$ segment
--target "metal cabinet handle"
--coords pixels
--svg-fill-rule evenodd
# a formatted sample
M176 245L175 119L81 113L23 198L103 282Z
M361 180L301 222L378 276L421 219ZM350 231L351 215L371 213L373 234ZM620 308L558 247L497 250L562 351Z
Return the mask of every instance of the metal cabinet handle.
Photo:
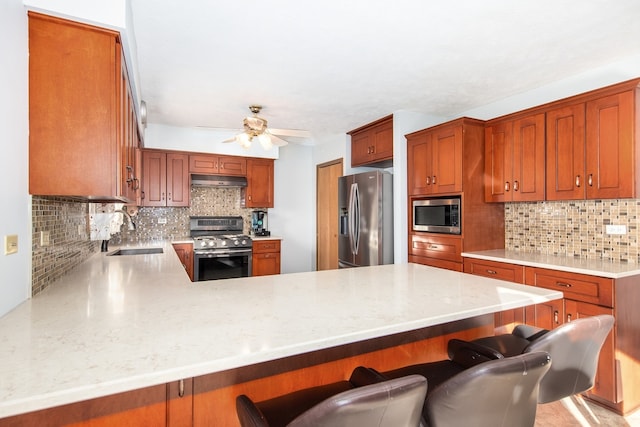
M555 311L554 312L554 321L557 325L559 322L559 314L557 310Z
M436 184L436 176L434 175L432 179L432 182L435 186Z
M183 398L185 393L184 380L182 379L180 380L179 381L179 387L178 396L182 398L182 396Z
M589 174L588 179L588 184L591 188L593 185L593 174Z
M427 176L426 181L426 185L430 185L431 183L431 177L429 176Z
M517 180L515 182L514 180L513 187L514 191L518 191L519 189L519 184Z
M570 288L572 287L572 284L564 282L556 282L556 285L561 287Z
M438 245L430 244L429 247L429 249L435 250L439 248L439 246Z
M506 180L504 187L505 192L511 191L510 190L510 183L507 181Z
M580 187L581 185L581 179L580 175L577 175L575 181L575 183L576 187Z
M494 270L487 269L486 272L489 274L491 274L494 275L498 273Z
M572 320L572 316L569 312L567 315L567 322L571 322Z
M164 202L165 198L165 193L163 192L161 196L161 200L163 200Z

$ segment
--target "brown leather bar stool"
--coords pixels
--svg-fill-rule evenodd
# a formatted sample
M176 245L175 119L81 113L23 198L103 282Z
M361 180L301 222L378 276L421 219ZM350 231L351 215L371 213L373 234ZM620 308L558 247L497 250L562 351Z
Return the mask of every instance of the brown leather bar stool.
M613 327L614 317L610 315L599 315L574 320L549 331L525 325L518 325L512 333L482 338L470 341L476 349L480 346L485 347L485 352L496 351L505 357L539 351L545 351L549 353L553 361L552 367L542 380L540 387L539 403L547 403L587 391L594 386L600 352L607 336ZM460 348L465 343L455 342L455 348Z
M247 395L239 395L236 400L236 410L242 427L300 427L304 426L323 427L349 426L416 427L420 424L421 412L427 389L426 378L416 375L390 380L386 380L372 370L360 367L352 373L350 380L305 389L260 402L253 402Z
M468 368L453 360L449 360L413 365L404 368L382 373L383 376L403 375L412 372L426 377L430 384L423 409L423 424L428 427L456 427L470 425L477 427L506 427L517 426L521 427L534 426L540 381L552 365L549 355L545 352L534 352L507 358L500 358L481 362ZM437 385L431 386L431 380L440 381Z

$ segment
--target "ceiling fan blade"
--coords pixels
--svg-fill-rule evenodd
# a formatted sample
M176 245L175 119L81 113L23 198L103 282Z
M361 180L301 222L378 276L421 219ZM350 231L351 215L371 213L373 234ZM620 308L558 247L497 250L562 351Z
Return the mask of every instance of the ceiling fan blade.
M268 128L269 132L276 135L293 137L302 138L310 138L312 134L308 131L295 129L284 129Z
M269 132L269 135L271 139L272 144L275 146L283 146L288 145L288 141L285 140L276 136L272 133Z
M236 140L236 138L234 137L232 138L221 141L221 143L228 143L235 142Z

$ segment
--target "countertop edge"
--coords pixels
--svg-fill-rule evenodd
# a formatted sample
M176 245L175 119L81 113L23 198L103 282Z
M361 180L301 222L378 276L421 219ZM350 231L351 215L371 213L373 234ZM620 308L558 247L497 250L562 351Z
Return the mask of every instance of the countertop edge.
M572 266L567 264L577 261L572 258L562 256L542 255L502 250L489 250L491 251L462 252L462 257L513 264L532 267L549 269L561 271L615 279L640 275L640 267L633 264L617 264L612 262L602 261L595 261L593 262L609 268L609 270L597 267L577 266ZM625 266L624 271L611 271L618 266ZM546 259L543 261L533 259L541 256ZM532 259L524 259L529 256L533 258ZM589 260L583 260L585 263Z

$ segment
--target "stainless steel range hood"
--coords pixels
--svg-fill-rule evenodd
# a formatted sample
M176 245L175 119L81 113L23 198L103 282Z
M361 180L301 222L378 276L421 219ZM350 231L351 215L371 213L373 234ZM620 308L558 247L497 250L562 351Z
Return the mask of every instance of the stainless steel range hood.
M246 177L238 176L205 175L193 174L191 176L191 182L192 186L205 187L247 187L247 181Z

